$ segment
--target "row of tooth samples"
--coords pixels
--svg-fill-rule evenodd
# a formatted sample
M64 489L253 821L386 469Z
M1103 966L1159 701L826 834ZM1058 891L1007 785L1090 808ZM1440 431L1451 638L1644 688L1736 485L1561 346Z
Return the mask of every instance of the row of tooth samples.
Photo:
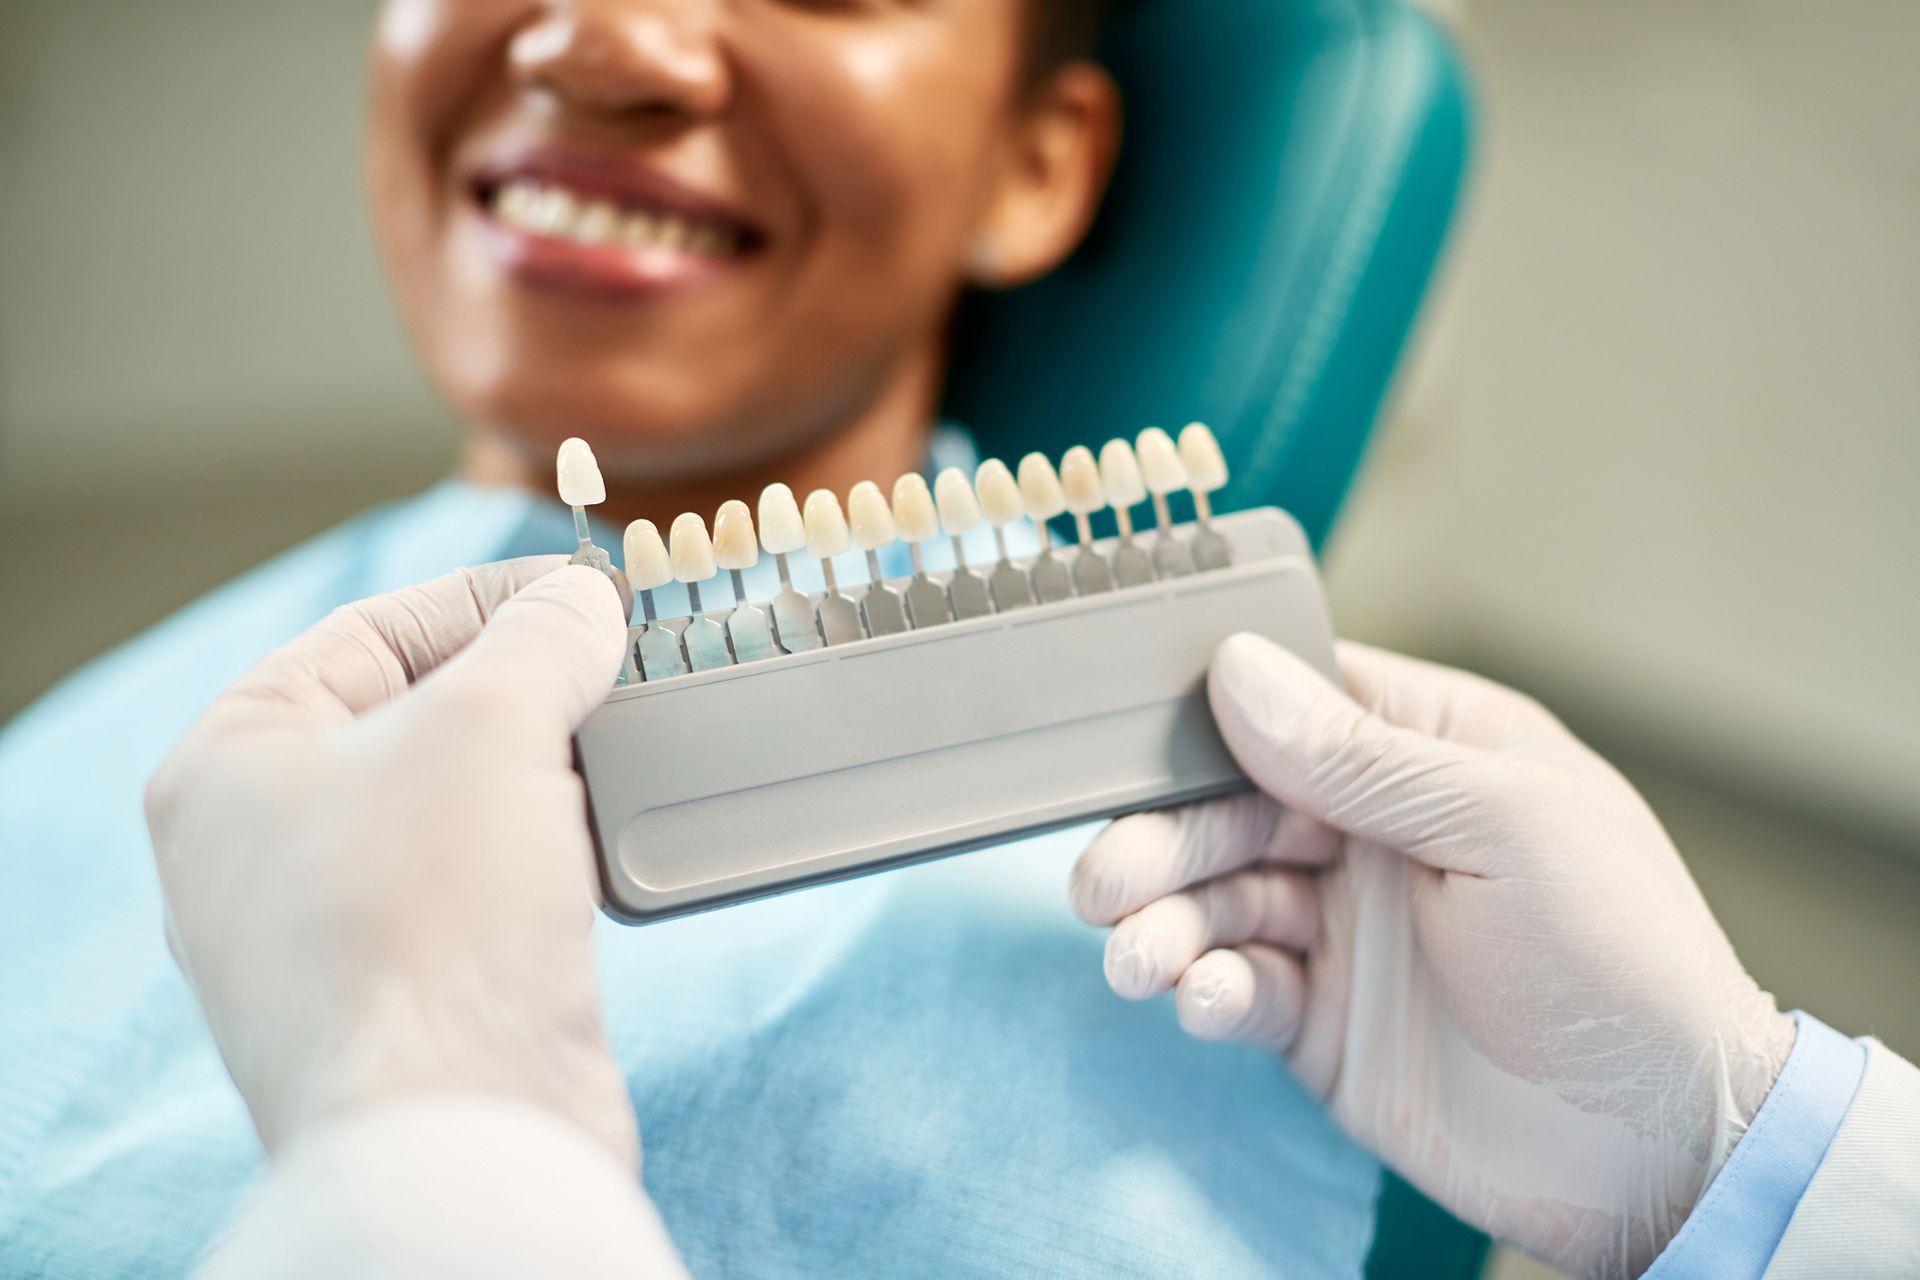
M634 521L623 535L626 573L636 597L626 679L654 680L887 635L1228 566L1228 545L1213 527L1209 496L1228 481L1225 460L1211 431L1196 422L1183 430L1177 442L1159 427L1144 430L1134 442L1110 440L1097 455L1083 446L1068 450L1057 468L1041 453L1027 454L1016 473L996 458L982 463L971 481L958 468L942 471L931 488L917 472L899 477L890 496L868 480L851 489L844 509L834 492L816 489L801 505L786 484L770 484L760 496L757 513L731 500L718 509L711 532L697 513L679 515L665 538L651 521ZM584 508L605 501L604 484L587 444L571 439L561 447L558 468L561 501L573 508L580 546L572 561L611 572L610 558L590 540ZM765 608L749 600L744 575L765 552L774 559L780 589ZM1042 531L1037 558L1025 569L1012 560L1006 531L1025 518ZM794 587L789 557L805 550L820 566L826 589L819 602ZM878 553L897 542L906 546L913 568L904 593L887 584ZM984 576L969 564L962 539L984 526L991 530L997 559ZM856 548L863 555L868 578L857 599L841 587L836 560ZM659 619L653 592L675 581L687 588L689 617ZM1068 560L1058 555L1044 534L1047 523L1065 513L1074 520L1078 546ZM922 548L944 536L952 541L953 567L943 583L929 574ZM1197 524L1186 537L1175 532L1167 497L1184 489L1194 500ZM1090 516L1111 508L1120 533L1110 556L1095 548ZM717 622L701 590L724 572L730 580L733 607ZM1150 546L1142 545L1131 513L1150 502L1156 529Z

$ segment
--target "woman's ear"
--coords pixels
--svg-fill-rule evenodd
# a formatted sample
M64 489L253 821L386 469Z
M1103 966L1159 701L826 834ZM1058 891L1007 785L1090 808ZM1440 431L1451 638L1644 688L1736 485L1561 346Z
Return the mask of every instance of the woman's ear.
M1053 72L1028 94L1012 121L989 201L975 235L966 266L968 282L982 288L1004 288L1022 284L1053 269L1071 253L1087 232L1108 182L1119 145L1121 107L1118 88L1105 70L1088 61L1074 61Z

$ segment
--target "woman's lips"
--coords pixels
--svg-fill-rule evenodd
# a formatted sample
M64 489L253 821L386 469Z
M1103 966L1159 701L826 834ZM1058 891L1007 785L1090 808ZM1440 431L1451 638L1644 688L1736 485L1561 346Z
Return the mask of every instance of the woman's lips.
M509 276L530 286L609 300L631 300L659 296L720 276L762 248L765 239L755 229L713 205L647 175L591 173L583 180L567 181L552 175L552 165L479 180L473 188L491 250Z

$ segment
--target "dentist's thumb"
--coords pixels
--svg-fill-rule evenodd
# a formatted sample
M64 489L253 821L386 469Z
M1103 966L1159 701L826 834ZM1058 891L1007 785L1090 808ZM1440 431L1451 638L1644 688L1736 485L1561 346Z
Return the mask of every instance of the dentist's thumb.
M565 740L605 698L621 665L627 625L616 587L604 574L584 566L565 566L530 583L501 605L473 640L423 682L419 691L434 713L458 717L484 714L492 726L523 731L536 742L565 744Z
M1221 644L1209 669L1208 693L1216 724L1235 759L1258 787L1286 806L1353 836L1387 845L1442 869L1466 869L1467 860L1453 836L1461 819L1472 819L1485 802L1493 762L1487 753L1393 723L1360 703L1297 655L1260 636L1240 633Z

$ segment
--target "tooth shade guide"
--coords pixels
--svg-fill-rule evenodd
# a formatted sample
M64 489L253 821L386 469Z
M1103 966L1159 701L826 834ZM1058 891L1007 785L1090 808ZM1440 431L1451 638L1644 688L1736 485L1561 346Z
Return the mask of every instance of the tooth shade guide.
M805 548L806 538L803 517L791 489L783 483L767 485L759 498L758 527L763 549L774 556L780 587L770 607L777 644L785 653L801 653L820 648L823 642L818 630L813 602L793 587L788 555Z
M884 581L876 551L868 549L865 553L870 577L869 584L861 602L861 617L868 634L874 637L902 633L910 628L902 595Z
M777 657L780 651L775 643L766 612L757 606L743 601L728 617L726 631L736 662L744 663Z
M1027 574L1014 565L1004 554L1004 537L1001 537L1003 556L990 575L988 583L994 609L1001 612L1030 607L1035 603L1033 588Z
M1226 485L1229 475L1224 456L1213 433L1204 423L1194 422L1182 430L1177 446L1188 477L1188 485L1195 505L1197 530L1192 540L1194 557L1199 568L1205 570L1223 569L1231 565L1233 558L1228 541L1212 528L1213 516L1210 495Z
M1049 546L1035 562L1031 571L1031 582L1038 603L1045 604L1062 602L1073 598L1075 594L1072 572L1067 562L1060 559Z
M961 620L989 616L994 610L988 583L966 566L963 558L958 565L949 581L947 589L954 617ZM953 540L957 558L964 556L960 538L956 536Z
M699 582L686 582L691 613L680 633L680 642L684 649L690 670L695 672L718 669L734 664L725 628L704 612Z
M894 543L896 531L891 507L878 485L870 481L862 481L849 492L847 508L851 537L865 557L869 580L860 605L861 622L869 636L876 637L900 633L910 629L902 595L886 583L879 559L879 550Z
M651 679L645 644L652 631L656 648L678 638L688 666L698 671L937 626L1123 588L1145 587L1231 562L1231 542L1210 529L1212 516L1206 490L1175 500L1183 464L1162 433L1148 431L1139 446L1112 440L1099 457L1083 447L1070 450L1058 473L1037 454L1023 460L1021 477L994 459L981 464L972 477L949 468L931 485L916 472L900 477L891 503L878 486L864 481L849 494L844 512L833 493L815 492L804 515L785 486L769 486L761 506L775 516L754 537L744 532L752 516L743 502L723 503L702 557L669 567L686 588L691 616L660 619L650 590L634 601L639 675ZM779 597L763 608L750 602L743 567L759 559L759 549L789 541L795 516L806 552L819 561L826 592L798 590L785 551L771 551L789 610L783 618ZM1050 542L1045 515L1057 504L1073 514L1078 548L1064 555ZM914 573L898 583L885 580L881 554L889 532L906 545ZM839 580L838 554L855 548L866 559L867 581L848 590ZM708 615L703 598L724 568L735 602ZM1157 531L1150 539L1134 527L1132 506L1150 502ZM1006 532L1025 516L1039 536L1037 552ZM1173 512L1184 500L1194 502L1195 529L1178 529ZM944 536L954 553L950 572L943 551L925 552L924 542ZM706 533L697 516L690 516L694 544ZM1114 523L1101 537L1097 527L1109 517Z
M1235 567L1206 579L1174 581L908 635L873 638L827 652L693 675L680 684L614 690L578 731L576 752L608 912L641 924L948 854L1057 826L1194 801L1245 787L1244 775L1219 742L1205 702L1206 662L1226 635L1249 630L1283 645L1322 673L1335 670L1331 636L1307 544L1297 525L1271 510L1220 516L1217 527L1233 548ZM1030 567L1033 548L1009 535L1018 564ZM818 592L811 564L797 576Z

